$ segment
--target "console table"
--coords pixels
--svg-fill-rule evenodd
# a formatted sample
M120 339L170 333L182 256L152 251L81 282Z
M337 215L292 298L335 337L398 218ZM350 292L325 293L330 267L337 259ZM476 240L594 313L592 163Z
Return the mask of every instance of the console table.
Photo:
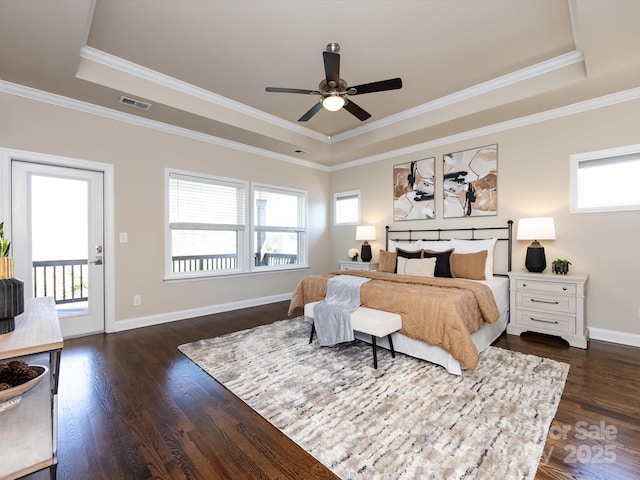
M57 394L61 351L64 346L54 299L47 297L34 299L25 299L25 312L15 318L15 331L0 335L0 363L7 363L12 360L20 360L30 365L40 365L48 367L50 374L34 387L23 395L19 404L0 413L0 436L2 440L0 451L0 480L12 480L49 467L51 479L56 477L57 459L56 455L57 425Z

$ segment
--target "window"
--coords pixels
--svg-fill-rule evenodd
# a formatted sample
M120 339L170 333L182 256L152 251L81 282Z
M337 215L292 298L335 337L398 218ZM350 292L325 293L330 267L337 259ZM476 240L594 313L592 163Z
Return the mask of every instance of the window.
M306 264L306 192L255 184L253 188L253 228L254 264L256 268L286 268L286 266Z
M640 178L640 145L631 146L574 155L571 156L571 213L640 210L640 191L635 184Z
M334 194L334 221L335 225L358 225L360 222L360 190L338 193Z
M306 264L306 192L277 187L254 184L252 202L248 202L249 183L245 181L209 176L195 173L166 169L167 199L167 252L166 267L167 277L178 278L243 273L254 271L285 269Z
M230 272L242 270L245 230L247 186L244 182L171 171L168 175L169 226L170 264L167 270L170 274L193 272Z

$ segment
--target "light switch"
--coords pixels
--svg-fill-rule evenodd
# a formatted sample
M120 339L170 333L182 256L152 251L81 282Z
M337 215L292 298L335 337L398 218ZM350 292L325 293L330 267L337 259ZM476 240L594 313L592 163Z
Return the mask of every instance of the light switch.
M128 233L126 232L120 232L119 237L120 243L128 243Z

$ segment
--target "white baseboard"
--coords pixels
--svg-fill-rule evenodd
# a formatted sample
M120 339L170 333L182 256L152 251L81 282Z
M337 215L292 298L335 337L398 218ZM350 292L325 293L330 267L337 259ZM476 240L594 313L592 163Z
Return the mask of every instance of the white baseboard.
M114 322L113 328L108 330L107 333L111 333L155 325L207 315L219 313L268 304L291 299L292 293L283 294L215 305L186 310L170 312L161 314L127 319ZM589 333L590 339L603 341L635 347L640 347L640 335L612 330L589 327Z
M283 294L253 299L208 306L186 310L170 312L156 315L147 316L115 321L111 328L107 330L107 333L111 333L155 325L207 315L219 313L284 301L291 299L292 293Z
M636 334L604 329L589 327L589 331L590 339L597 340L626 345L634 347L640 347L640 335Z

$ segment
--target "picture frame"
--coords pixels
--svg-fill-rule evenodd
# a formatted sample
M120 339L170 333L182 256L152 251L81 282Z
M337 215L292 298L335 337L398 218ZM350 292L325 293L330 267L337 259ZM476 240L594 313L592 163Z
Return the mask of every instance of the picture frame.
M497 201L498 197L497 184L497 171L498 145L494 144L443 155L443 171L442 175L443 189L443 218L456 218L469 216L484 216L497 215Z
M393 170L393 221L428 219L435 219L435 156L425 159L394 165Z

